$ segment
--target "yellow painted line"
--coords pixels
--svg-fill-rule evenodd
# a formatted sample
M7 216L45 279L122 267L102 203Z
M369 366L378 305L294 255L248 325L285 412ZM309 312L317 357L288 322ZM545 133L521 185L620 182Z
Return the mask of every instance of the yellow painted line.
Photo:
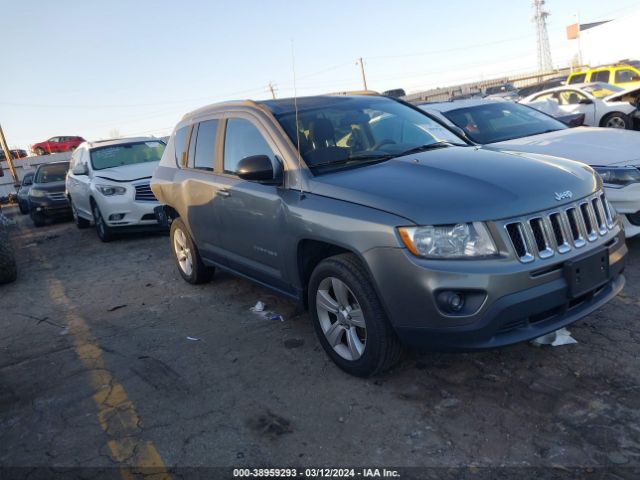
M97 407L98 421L108 438L107 444L114 460L121 464L120 473L124 480L139 478L140 475L157 480L170 480L171 477L159 453L152 442L141 438L142 431L139 418L133 403L129 399L124 388L109 371L103 357L103 352L84 319L77 311L76 307L66 294L62 282L51 273L46 275L50 298L65 311L68 333L73 341L76 354L89 373L89 382L94 392L93 399ZM42 265L54 270L38 249L35 253ZM26 236L31 237L31 232L24 232Z

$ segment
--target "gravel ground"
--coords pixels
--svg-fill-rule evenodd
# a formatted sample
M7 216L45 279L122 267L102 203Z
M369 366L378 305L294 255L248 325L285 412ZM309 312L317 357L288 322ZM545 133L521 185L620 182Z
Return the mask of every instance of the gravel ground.
M590 472L617 471L615 478L633 478L630 469L640 467L640 239L631 240L626 290L608 305L569 328L579 344L552 348L523 344L500 350L473 354L408 353L394 370L368 381L351 377L334 367L317 343L308 315L295 304L245 280L220 272L209 285L191 286L182 281L172 262L167 236L129 236L104 245L92 230L79 230L71 223L56 223L37 229L14 209L4 210L19 222L13 234L20 274L17 282L0 287L0 467L99 467L108 469L118 465L169 467L319 466L472 467L588 467ZM262 319L248 310L259 299L284 317L282 322Z

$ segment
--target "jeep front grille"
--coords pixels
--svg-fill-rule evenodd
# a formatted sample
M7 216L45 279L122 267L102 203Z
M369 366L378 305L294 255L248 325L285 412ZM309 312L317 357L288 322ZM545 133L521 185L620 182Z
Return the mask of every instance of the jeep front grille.
M532 262L537 258L544 259L549 258L557 254L564 254L573 249L580 248L590 242L594 242L608 233L614 226L614 220L604 193L600 192L582 201L516 221L507 221L504 225L508 236L519 260L524 263Z

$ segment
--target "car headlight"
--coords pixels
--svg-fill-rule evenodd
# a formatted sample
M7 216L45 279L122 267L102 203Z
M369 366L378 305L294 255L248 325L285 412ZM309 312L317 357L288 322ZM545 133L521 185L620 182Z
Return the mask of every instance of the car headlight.
M600 175L605 186L615 188L621 188L633 183L640 183L640 170L634 167L605 167L593 166L594 170Z
M404 227L398 229L400 236L405 246L416 256L430 258L463 258L491 256L497 254L497 249L485 225L481 222L474 222L451 225Z
M101 193L106 196L121 195L125 194L127 190L125 187L108 185L96 185L96 189Z
M29 195L35 198L39 198L46 197L47 195L47 191L43 190L40 190L31 188L29 192Z

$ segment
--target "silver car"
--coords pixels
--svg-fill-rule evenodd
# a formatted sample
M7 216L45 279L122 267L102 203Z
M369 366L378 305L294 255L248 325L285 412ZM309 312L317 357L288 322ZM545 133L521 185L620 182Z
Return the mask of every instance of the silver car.
M337 366L354 375L367 376L390 367L399 358L402 344L440 349L471 350L499 347L528 340L575 322L613 298L624 287L623 269L627 252L621 228L604 195L601 180L588 165L532 154L513 162L511 155L472 147L422 111L398 100L376 96L322 96L293 99L231 102L212 105L185 115L175 128L150 186L163 206L157 208L158 218L171 224L171 243L178 272L190 284L210 281L216 267L252 279L308 306L321 344Z

